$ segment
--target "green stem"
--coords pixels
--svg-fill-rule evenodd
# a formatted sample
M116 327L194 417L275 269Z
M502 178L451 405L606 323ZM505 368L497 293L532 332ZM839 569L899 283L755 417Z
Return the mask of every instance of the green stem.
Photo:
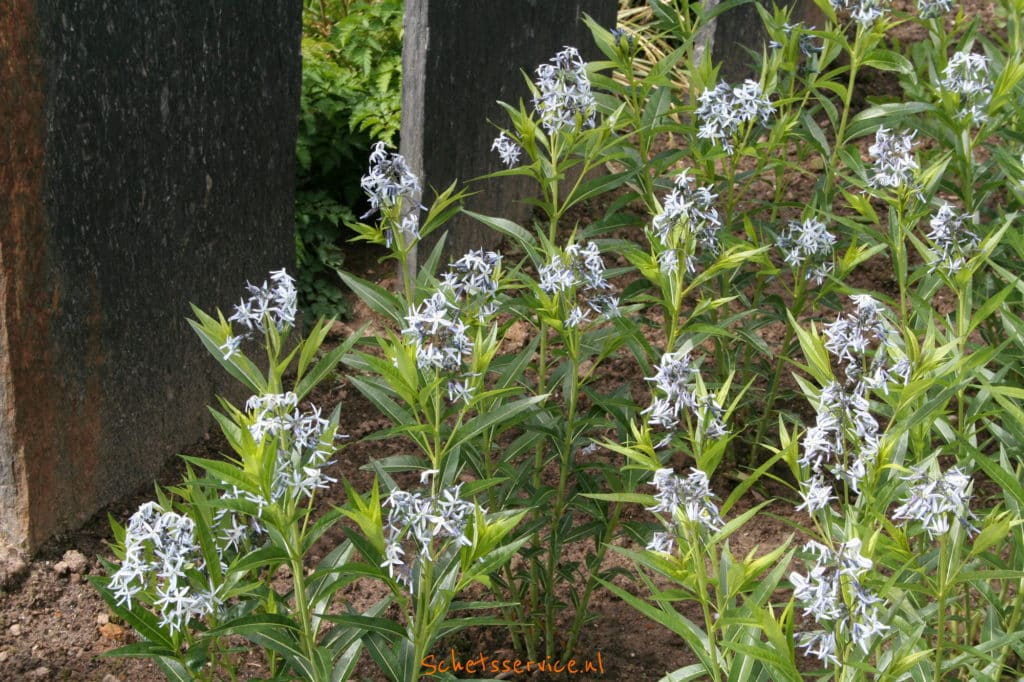
M298 613L300 629L300 643L303 653L311 664L316 660L316 634L313 627L306 594L303 558L301 550L302 542L301 537L297 537L297 532L293 525L288 545L289 562L293 580L293 591L296 609Z
M836 135L830 159L825 168L829 176L826 187L831 188L835 186L831 175L838 166L838 155L845 143L845 137L849 119L850 105L855 86L859 63L860 43L864 30L858 27L853 46L851 48L848 80L845 94L842 104L842 111L839 125L836 130Z
M541 581L539 560L535 558L530 558L530 580L528 605L525 611L530 615L531 624L526 626L530 629L524 635L527 653L531 659L535 659L537 654L537 641L540 634L533 618L539 609L541 599L540 590ZM542 320L538 320L538 332L540 336L538 355L537 378L537 390L536 395L543 395L547 389L547 326ZM534 494L541 490L545 451L543 443L539 442L534 450L533 483ZM538 549L542 546L542 541L539 528L534 533L531 543L533 548Z
M576 411L578 398L578 350L572 340L567 339L571 378L564 383L568 386L567 407L564 438L560 450L559 480L555 502L549 524L550 533L546 572L547 583L553 587L556 581L558 561L561 557L561 524L567 506L569 473L572 466ZM551 594L545 602L545 651L547 656L555 657L555 600ZM572 651L566 650L564 655L569 655Z
M593 560L589 563L587 580L586 585L572 624L566 646L566 650L563 654L563 662L567 662L578 643L580 633L586 617L590 598L597 584L597 577L609 546L618 527L622 504L616 502L612 509L611 517L596 548Z
M957 349L959 358L965 358L967 354L967 341L969 333L970 314L972 293L972 283L969 279L964 286L957 293L958 302L957 317ZM966 418L966 382L962 379L958 382L957 401L957 430L961 437L960 442L966 442L967 431Z
M548 237L550 243L554 244L556 236L558 224L561 213L559 205L558 152L559 154L558 143L559 137L557 133L553 133L550 138L550 146L551 156L550 161L552 172L552 177L546 178L547 184L549 214Z
M781 383L781 376L785 362L789 356L789 347L793 340L794 334L793 326L787 322L785 333L770 379L762 414L772 416L779 387ZM793 309L794 320L799 316L803 309L807 294L804 273L801 269L796 275ZM758 425L754 440L751 445L751 463L756 462L757 453L762 446L762 442L769 420L768 418L756 419Z
M708 654L712 664L711 674L714 682L720 682L721 678L717 642L717 628L711 611L707 577L703 554L700 550L704 545L700 537L693 537L696 535L691 527L693 522L686 522L687 527L686 534L689 547L686 548L693 560L692 569L697 582L698 596L702 610L708 644Z
M416 682L420 679L419 670L419 662L424 660L433 641L431 634L432 624L430 604L434 591L434 587L432 583L433 563L429 561L419 561L420 575L417 584L417 593L414 597L415 601L414 612L411 619L412 624L414 659L414 668L412 676L405 682Z
M946 607L946 591L948 550L947 543L948 535L944 534L939 539L938 592L936 601L937 617L936 631L935 660L933 672L933 682L942 682L942 669Z

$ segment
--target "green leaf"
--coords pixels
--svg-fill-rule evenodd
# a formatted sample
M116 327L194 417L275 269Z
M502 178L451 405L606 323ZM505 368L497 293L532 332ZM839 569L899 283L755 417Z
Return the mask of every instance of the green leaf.
M700 660L706 674L710 674L717 662L713 661L709 654L707 635L694 623L674 609L671 604L663 604L662 608L658 608L642 599L633 595L617 585L604 580L598 579L608 590L645 616L680 636L686 643L692 652Z
M414 424L416 421L408 410L400 406L386 394L384 390L366 378L357 376L350 376L349 381L396 425Z
M511 403L503 404L494 409L476 416L461 427L452 436L454 440L451 446L452 450L460 446L489 428L500 425L504 427L511 426L526 416L526 412L548 399L548 395L544 394L518 400Z
M519 225L509 220L502 218L483 215L469 210L463 209L464 213L493 229L503 234L512 238L525 249L530 250L535 249L537 245L536 240L531 233Z
M831 154L830 146L824 132L814 119L810 112L805 112L801 118L804 127L817 147L819 152L823 158L828 158Z
M392 643L379 634L372 632L364 638L364 643L372 658L388 678L394 682L406 682L406 678L402 674L402 665Z
M217 637L237 635L279 654L292 668L297 673L309 679L315 679L314 663L303 654L298 640L299 626L291 619L279 614L258 614L237 619L208 632L208 636Z
M861 112L852 118L847 133L848 139L853 139L875 131L880 127L893 127L904 119L923 113L936 111L934 105L922 102L902 102L876 105Z
M405 311L398 297L392 294L382 287L346 272L339 272L340 277L359 299L365 302L371 309L387 318L396 324L401 326L404 320Z
M582 494L582 496L587 498L605 501L641 504L647 506L655 505L656 501L652 495L637 493L624 493L598 493Z
M867 54L862 64L883 71L893 71L905 74L912 74L914 70L913 66L909 60L904 56L892 51L883 49L876 49Z
M403 638L407 635L405 629L392 620L359 614L321 614L320 617L327 621L341 625L350 626L369 632L394 637Z
M118 616L149 642L166 650L175 650L175 644L172 638L159 626L157 618L138 602L133 603L132 609L127 608L119 603L109 588L110 578L102 576L90 576L89 581L99 593L113 613Z
M352 347L360 336L356 334L349 337L345 342L331 350L320 359L309 373L304 376L296 385L294 391L298 399L301 400L324 379L334 371L341 359Z

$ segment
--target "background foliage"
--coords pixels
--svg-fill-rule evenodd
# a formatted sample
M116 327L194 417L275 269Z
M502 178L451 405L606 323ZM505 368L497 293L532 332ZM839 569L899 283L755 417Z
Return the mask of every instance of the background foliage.
M297 145L296 224L297 279L301 306L311 317L344 315L341 283L336 272L343 264L344 225L362 214L364 202L359 184L372 141L383 140L392 145L400 125L401 57L403 1L399 0L305 0L302 47L303 70Z

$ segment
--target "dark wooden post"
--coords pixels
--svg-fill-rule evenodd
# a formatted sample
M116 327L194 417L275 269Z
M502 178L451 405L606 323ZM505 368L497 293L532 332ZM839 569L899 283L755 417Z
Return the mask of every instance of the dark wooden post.
M534 79L534 69L567 45L577 47L586 58L599 58L591 33L580 19L584 12L609 29L615 26L617 0L406 0L401 141L401 151L424 186L424 203L429 203L433 187L440 191L457 179L463 182L502 168L496 153L490 149L497 132L495 124L507 125L507 116L497 101L513 104L530 97L522 71ZM531 207L520 200L535 193L535 188L519 177L475 184L478 193L467 202L470 209L523 222L530 220ZM469 249L495 245L499 239L470 218L459 215L449 226L446 251L456 257ZM420 245L421 254L431 244Z
M210 422L205 406L229 385L187 326L188 302L225 308L240 297L245 281L294 262L293 211L294 151L300 76L299 52L301 3L257 0L242 4L146 0L3 0L0 4L0 224L0 538L31 551L55 533L76 526L106 504L150 481L171 454L200 437Z

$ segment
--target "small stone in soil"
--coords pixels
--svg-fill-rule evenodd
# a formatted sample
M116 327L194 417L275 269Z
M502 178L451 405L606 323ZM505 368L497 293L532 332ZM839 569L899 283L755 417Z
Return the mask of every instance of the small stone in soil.
M21 625L16 623L11 625L9 629L10 634L15 637L20 636L22 632Z
M67 550L60 561L53 565L53 571L60 575L64 575L69 573L80 575L85 572L88 566L88 560L82 553L77 550Z
M10 588L16 583L28 572L29 566L26 560L16 548L7 546L0 545L0 588Z

